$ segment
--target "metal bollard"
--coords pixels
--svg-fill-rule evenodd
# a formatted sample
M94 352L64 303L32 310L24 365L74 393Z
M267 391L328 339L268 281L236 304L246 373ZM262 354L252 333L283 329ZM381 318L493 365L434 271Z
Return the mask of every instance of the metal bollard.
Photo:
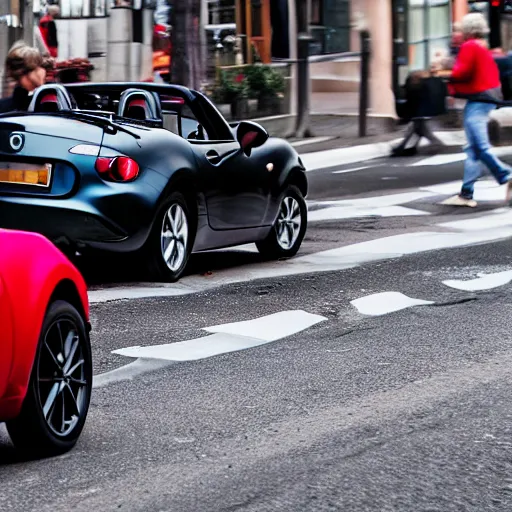
M370 36L367 30L360 31L361 47L361 67L360 86L359 109L359 137L365 137L367 133L367 115L369 99L369 65L371 53L370 44Z

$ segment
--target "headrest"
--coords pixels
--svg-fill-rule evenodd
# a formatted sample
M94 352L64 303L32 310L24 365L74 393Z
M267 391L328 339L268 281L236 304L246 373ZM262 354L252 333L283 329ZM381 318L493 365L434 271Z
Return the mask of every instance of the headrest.
M72 100L66 89L61 84L46 84L35 90L32 100L28 108L28 112L53 112L67 110L72 110Z
M158 95L141 89L128 89L121 94L118 109L118 115L122 117L127 117L132 119L141 120L162 121L161 107Z

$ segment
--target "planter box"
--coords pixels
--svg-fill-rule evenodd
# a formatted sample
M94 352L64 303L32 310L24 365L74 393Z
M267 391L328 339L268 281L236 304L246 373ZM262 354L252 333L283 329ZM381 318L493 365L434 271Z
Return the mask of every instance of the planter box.
M266 95L268 96L263 96L258 99L258 116L263 117L270 116L281 115L286 113L284 98L280 98L275 96L270 96Z
M231 118L235 120L241 120L249 118L249 103L247 99L237 99L232 102L230 106Z

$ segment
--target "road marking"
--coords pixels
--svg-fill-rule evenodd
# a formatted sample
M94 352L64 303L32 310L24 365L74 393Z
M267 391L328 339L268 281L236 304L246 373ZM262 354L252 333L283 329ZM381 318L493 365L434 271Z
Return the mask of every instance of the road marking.
M408 308L421 305L430 305L435 303L433 302L409 297L399 292L383 292L370 295L351 301L351 303L361 314L372 316L379 316L402 310Z
M195 275L182 278L179 283L157 285L150 283L139 283L135 286L124 286L105 288L92 288L89 292L89 299L91 304L120 300L156 297L170 297L196 293L235 283L249 282L254 280L320 272L341 270L358 266L367 263L426 251L459 247L480 243L497 241L512 236L512 211L504 208L482 216L467 218L461 221L443 223L436 225L441 228L458 231L458 233L424 232L409 233L377 239L298 257L289 260L257 263L216 271L210 275ZM374 197L334 201L315 202L309 203L310 218L313 222L328 219L375 215L387 216L392 215L409 215L428 214L398 206L413 201L434 196L445 190L438 187L453 186L453 183L430 187L417 191ZM492 182L482 182L477 185L482 192L496 189ZM254 245L242 246L244 250L255 251Z
M308 205L309 210L308 217L308 221L312 222L373 216L387 217L402 216L413 216L430 215L429 212L408 208L401 206L403 204L433 196L433 192L423 191L417 191L354 199L332 201L310 202Z
M390 143L378 143L377 144L361 145L335 149L324 151L302 154L301 158L305 166L307 171L314 171L332 167L368 161L382 157L389 156L391 149Z
M316 222L373 216L385 217L414 216L430 215L429 212L414 209L401 206L402 204L433 196L433 193L425 191L418 191L355 199L328 201L308 202L308 222Z
M401 193L367 197L362 198L327 201L309 202L310 208L324 207L333 206L358 207L362 206L367 207L377 207L401 205L421 199L434 196L437 193L423 190L407 192Z
M250 282L255 280L348 269L372 262L398 258L407 255L442 249L454 248L501 240L512 237L512 226L504 226L499 228L462 232L421 232L407 233L368 241L311 254L289 260L245 265L244 267L231 268L218 271L208 276L187 276L178 283L155 287L148 286L132 287L123 287L115 289L97 289L89 291L89 299L91 304L113 300L183 295L189 293L197 293L235 283Z
M315 222L356 218L376 216L381 217L392 217L419 216L430 215L429 212L414 209L401 206L382 206L384 207L366 208L356 208L332 207L313 211L308 214L308 222Z
M371 167L372 166L360 166L362 167L358 167L345 170L335 171L334 170L333 174L342 174L354 172L361 170L367 169ZM378 165L374 167L378 167L380 165Z
M464 161L466 157L465 153L460 152L455 154L445 154L437 155L423 159L410 165L413 167L420 166L432 166L445 165L450 163L454 163Z
M512 210L508 208L501 208L483 215L469 218L462 220L443 223L438 225L439 226L460 231L482 231L488 229L495 229L507 226L512 226Z
M99 303L103 303L112 301L153 297L169 297L185 295L199 291L178 283L168 285L162 284L154 286L123 286L100 289L90 289L88 293L89 297L90 304Z
M389 142L366 144L323 151L313 152L302 154L301 158L308 172L322 169L368 161L389 156L393 147L397 144L401 142L401 139L396 139ZM464 132L460 130L455 132L434 132L434 135L440 139L444 145L463 145L465 140ZM497 155L510 153L510 147L505 147L494 150ZM465 159L464 153L456 153L457 157L452 161L460 161ZM420 146L428 146L429 142L422 139ZM427 163L417 165L440 165L437 163L428 163L429 159L426 159ZM301 143L295 143L295 147Z
M337 136L322 136L318 137L310 138L306 139L292 142L291 145L294 147L300 147L329 141L337 139Z
M474 199L478 201L501 201L505 200L506 192L506 185L498 185L494 180L480 180L475 185ZM455 181L442 184L424 187L420 188L420 190L440 195L446 195L450 196L459 193L462 185L462 181Z
M466 158L466 154L462 151L450 154L445 154L437 155L423 159L410 165L412 166L433 166L444 165L452 163L463 162ZM503 147L493 148L492 152L495 156L500 157L510 155L512 148L509 146L505 146Z
M204 328L203 330L212 333L218 333L231 334L237 336L257 338L268 342L277 340L307 329L313 325L327 319L318 315L314 315L300 310L293 310L291 311L285 311L261 317L256 319Z
M506 285L512 280L512 271L505 271L491 274L478 274L480 277L469 280L450 280L442 281L445 285L459 290L468 291L475 291L486 290Z
M328 319L324 317L299 310L281 312L247 321L219 325L202 329L213 334L209 336L173 343L154 346L134 346L113 351L112 353L138 359L135 362L113 371L102 374L94 378L94 387L99 387L119 381L132 379L137 375L165 367L170 363L199 360L237 351L245 350L273 342L303 331ZM155 364L149 360L156 360Z

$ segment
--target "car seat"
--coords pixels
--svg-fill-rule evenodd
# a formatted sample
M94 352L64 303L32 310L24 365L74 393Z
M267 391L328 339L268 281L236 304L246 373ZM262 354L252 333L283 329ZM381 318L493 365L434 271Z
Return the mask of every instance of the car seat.
M163 123L160 101L158 95L141 89L128 89L122 93L119 101L118 112L118 116L141 121L158 121Z
M29 112L55 112L73 109L72 100L66 89L61 84L48 84L42 86L35 90L34 94L28 109Z

